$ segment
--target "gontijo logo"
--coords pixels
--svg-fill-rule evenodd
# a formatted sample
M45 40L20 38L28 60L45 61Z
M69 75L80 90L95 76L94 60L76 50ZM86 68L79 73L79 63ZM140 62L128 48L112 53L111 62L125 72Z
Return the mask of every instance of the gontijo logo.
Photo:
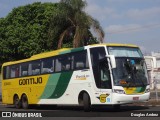
M19 85L26 85L37 84L41 84L42 82L42 77L37 77L35 80L35 78L21 79L19 81Z

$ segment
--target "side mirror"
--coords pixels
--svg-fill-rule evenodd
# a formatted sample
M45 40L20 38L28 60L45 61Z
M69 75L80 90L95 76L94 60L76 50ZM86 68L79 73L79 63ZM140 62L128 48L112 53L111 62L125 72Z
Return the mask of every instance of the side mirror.
M157 57L153 57L153 68L156 69L157 69L157 65L156 62L157 64L156 58Z
M106 55L106 57L110 59L111 66L112 68L116 68L116 64L115 57L114 55Z

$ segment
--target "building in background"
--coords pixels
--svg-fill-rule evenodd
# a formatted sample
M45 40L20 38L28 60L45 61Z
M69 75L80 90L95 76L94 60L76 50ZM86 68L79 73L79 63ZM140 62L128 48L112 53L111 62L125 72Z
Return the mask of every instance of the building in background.
M147 68L149 76L150 83L151 87L150 87L152 90L157 88L160 89L160 53L153 52L152 51L151 56L145 56L145 60L147 65Z

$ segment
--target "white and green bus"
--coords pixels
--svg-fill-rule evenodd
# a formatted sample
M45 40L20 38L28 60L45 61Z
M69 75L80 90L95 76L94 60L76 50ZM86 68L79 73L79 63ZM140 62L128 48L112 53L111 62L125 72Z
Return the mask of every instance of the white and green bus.
M138 46L134 45L126 44L97 44L95 45L90 45L79 48L74 48L70 49L68 48L35 55L30 58L18 61L8 62L3 64L2 69L2 102L5 104L14 104L16 108L22 108L26 109L30 105L34 104L61 105L78 105L83 106L85 111L89 111L92 105L110 105L119 106L123 104L143 101L147 101L149 99L150 93L148 77L146 66L143 56Z

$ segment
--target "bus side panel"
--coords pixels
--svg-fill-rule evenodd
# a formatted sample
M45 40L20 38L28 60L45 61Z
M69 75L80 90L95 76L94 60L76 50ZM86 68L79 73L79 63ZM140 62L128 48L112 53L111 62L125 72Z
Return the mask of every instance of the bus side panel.
M3 104L8 103L9 103L8 99L9 99L8 91L4 89L2 92L3 93L2 96L2 103L5 103Z
M78 105L78 97L81 91L85 91L91 96L93 96L89 94L92 94L93 92L91 83L92 81L90 75L90 70L77 70L79 71L75 71L72 73L67 73L69 72L63 73L62 72L61 76L66 76L64 77L60 77L59 80L58 81L61 81L61 82L58 83L60 85L56 85L56 89L58 89L51 92L48 98L44 97L44 95L41 96L41 99L38 104L71 104ZM63 95L62 93L60 97L59 95L60 91L56 91L58 90L61 89L59 88L64 89L64 86L66 86L65 89L66 90L63 90ZM47 90L43 90L45 91L43 94L48 93L46 91ZM64 74L68 74L68 78L67 75ZM69 84L67 85L63 85L65 84ZM60 80L61 79L63 79L62 81ZM64 82L62 83L63 80ZM54 90L54 87L52 87L53 88ZM69 83L66 83L67 82Z
M45 87L48 80L49 75L43 75L39 76L33 76L21 78L17 78L8 80L3 80L2 83L2 102L6 104L13 104L13 99L14 95L18 95L19 99L20 99L23 94L26 94L28 99L29 104L37 104L39 100L41 95L43 92ZM42 79L40 80L39 81L38 83L38 78L39 79Z

